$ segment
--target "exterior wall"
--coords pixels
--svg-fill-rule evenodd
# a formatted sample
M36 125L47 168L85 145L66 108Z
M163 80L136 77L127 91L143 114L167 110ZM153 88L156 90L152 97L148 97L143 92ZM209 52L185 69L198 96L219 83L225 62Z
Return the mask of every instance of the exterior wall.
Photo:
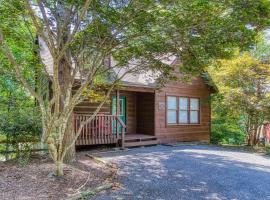
M210 130L211 114L211 110L209 98L211 93L209 87L203 82L202 78L194 78L191 84L183 83L179 83L179 82L167 84L161 91L157 91L155 94L155 133L160 143L168 142L183 141L198 141L209 142L210 138ZM166 96L168 95L178 96L195 97L200 98L200 123L192 125L166 125Z
M125 96L127 104L126 107L126 116L127 134L133 134L138 133L142 134L155 135L158 139L160 143L182 141L198 141L209 142L210 138L210 129L211 115L210 98L211 90L204 82L202 78L194 78L191 84L177 82L168 84L162 89L154 92L156 93L133 91L120 91L120 96ZM166 95L193 97L200 98L200 123L191 125L166 125ZM96 110L98 103L91 103L86 100L75 107L74 112L77 113L82 113L89 114ZM111 103L107 103L102 108L100 112L102 113L111 114Z
M127 133L136 133L137 122L136 113L136 92L124 91L120 91L120 96L125 96L126 98L127 105L126 106L126 117ZM99 104L100 103L94 103L90 102L87 100L86 100L81 103L75 106L74 113L87 114L91 114L95 111ZM111 114L111 101L109 102L104 104L100 111L100 113L109 114ZM110 95L112 96L115 94L113 93Z
M120 91L120 96L125 96L126 98L126 132L127 134L132 133L136 133L137 120L136 103L136 92L122 91Z
M120 91L120 96L126 96L126 118L127 134L133 134L138 133L145 134L154 135L154 93L137 92L129 91ZM75 113L86 114L92 114L96 109L99 103L93 103L86 100L85 101L77 105L74 110ZM111 102L109 102L101 108L100 113L111 114ZM113 92L111 96L115 95Z
M77 105L76 106L74 109L74 113L87 114L91 114L95 111L99 104L100 103L94 103L87 101L89 100L84 100L84 101ZM105 103L102 108L101 107L100 113L109 114L111 113L111 108L110 103Z
M154 135L154 108L155 110L154 101L155 95L152 93L137 93L137 133L150 135Z

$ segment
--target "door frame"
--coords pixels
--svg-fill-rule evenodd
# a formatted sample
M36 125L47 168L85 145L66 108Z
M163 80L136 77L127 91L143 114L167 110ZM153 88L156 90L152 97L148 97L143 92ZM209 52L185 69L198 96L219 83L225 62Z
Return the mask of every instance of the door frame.
M122 115L119 112L119 116L121 120L122 120L125 125L127 124L127 100L126 96L119 96L119 104L121 105L120 101L121 103L121 101L125 103L123 104L122 102L122 110L124 113L124 118L120 116ZM112 96L111 109L111 113L112 115L116 115L116 108L117 108L116 106L117 96L115 95ZM125 134L126 132L126 127L125 129ZM121 113L121 109L119 109L120 111ZM115 104L114 103L115 101ZM115 109L114 107L115 106Z

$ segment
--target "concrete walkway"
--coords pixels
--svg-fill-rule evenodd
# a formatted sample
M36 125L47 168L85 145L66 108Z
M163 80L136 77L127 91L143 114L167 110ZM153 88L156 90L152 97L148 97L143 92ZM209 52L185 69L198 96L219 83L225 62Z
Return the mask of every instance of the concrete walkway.
M126 151L98 154L105 160L116 164L120 167L119 176L119 182L123 184L123 189L122 189L99 195L95 199L99 200L122 199L169 200L186 199L190 200L197 199L226 200L224 199L255 200L270 200L270 159L259 155L237 150L230 150L223 148L211 146L181 146L173 147L160 145L151 147L140 148L136 148Z

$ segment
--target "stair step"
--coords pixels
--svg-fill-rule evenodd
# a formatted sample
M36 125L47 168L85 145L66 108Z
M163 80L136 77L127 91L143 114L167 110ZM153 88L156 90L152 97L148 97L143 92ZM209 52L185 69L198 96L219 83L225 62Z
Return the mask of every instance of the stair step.
M125 138L125 142L137 142L144 141L154 140L158 139L154 136L149 136L151 137L137 138Z
M156 145L158 144L158 141L156 140L145 140L147 141L132 142L125 142L125 147L132 147L141 146Z

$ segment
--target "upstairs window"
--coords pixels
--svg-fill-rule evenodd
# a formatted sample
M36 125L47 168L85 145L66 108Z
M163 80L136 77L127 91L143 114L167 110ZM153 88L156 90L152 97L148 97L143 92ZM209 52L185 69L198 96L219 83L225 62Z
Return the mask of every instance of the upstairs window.
M167 124L171 125L176 124L199 124L200 120L200 100L199 98L181 97L171 96L167 96Z

